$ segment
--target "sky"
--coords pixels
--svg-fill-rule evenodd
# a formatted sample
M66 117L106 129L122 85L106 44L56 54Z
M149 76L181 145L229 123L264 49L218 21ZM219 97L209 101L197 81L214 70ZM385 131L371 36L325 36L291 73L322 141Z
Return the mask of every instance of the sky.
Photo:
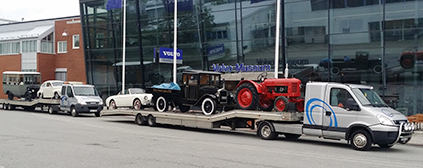
M80 15L79 6L79 0L1 0L0 11L0 18L5 19L19 21L24 17L24 21L39 20L53 18L72 16Z

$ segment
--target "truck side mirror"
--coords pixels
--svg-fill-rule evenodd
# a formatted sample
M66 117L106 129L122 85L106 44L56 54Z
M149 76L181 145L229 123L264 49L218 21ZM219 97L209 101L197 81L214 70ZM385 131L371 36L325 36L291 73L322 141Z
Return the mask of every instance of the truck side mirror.
M345 106L347 110L361 111L359 110L361 110L359 106L354 100L355 99L349 98L348 98L346 102L346 106Z

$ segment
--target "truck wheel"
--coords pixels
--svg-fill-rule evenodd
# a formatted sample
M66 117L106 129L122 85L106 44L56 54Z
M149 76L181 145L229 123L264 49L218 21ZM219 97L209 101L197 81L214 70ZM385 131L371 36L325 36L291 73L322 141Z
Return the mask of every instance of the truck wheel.
M163 112L167 111L169 106L168 104L168 100L162 96L160 96L156 101L155 106L157 109L157 111L162 112Z
M284 133L285 138L289 140L294 140L298 139L301 135L296 134L292 134L286 133L285 135Z
M8 94L8 98L9 100L13 100L14 96L12 92L9 91Z
M410 55L404 55L406 56L402 56L400 59L400 63L401 67L403 67L405 69L409 69L414 67L415 63L414 56Z
M157 125L156 120L156 118L152 115L150 115L152 114L148 115L147 120L148 125L151 127L153 127Z
M275 103L275 107L276 111L280 112L285 111L287 110L289 101L288 100L287 98L283 96L280 96L276 98Z
M241 109L251 109L255 110L257 107L258 102L259 100L259 96L255 87L255 86L249 83L244 83L237 88L236 101L237 106Z
M57 112L58 111L54 111L52 106L48 106L48 110L49 114L56 114Z
M270 100L264 101L266 100L263 100L259 102L259 106L261 110L262 109L264 111L271 111L274 107L274 101Z
M133 103L133 109L134 109L138 110L142 108L142 105L140 100L139 99L135 99Z
M372 144L373 143L371 138L368 132L367 132L363 130L358 130L354 132L351 137L350 140L351 145L354 149L359 150L365 151L370 149Z
M204 115L208 116L216 112L216 101L210 98L205 98L202 103L201 108Z
M109 104L109 108L112 109L117 109L117 108L116 104L114 100L111 100Z
M179 108L181 112L186 112L190 110L190 106L188 106L180 105Z
M77 117L79 114L74 107L71 107L70 112L73 117Z
M101 111L97 111L96 113L95 111L95 117L101 117Z
M333 75L338 75L340 71L341 70L337 67L333 67L330 69L330 73Z
M264 122L260 123L259 127L257 131L257 135L261 138L265 140L269 140L276 139L278 135L275 131L274 133L273 124L270 123L266 121L262 121Z
M379 148L390 148L394 146L394 144L377 144L381 147Z
M146 125L147 123L146 118L144 117L139 113L138 113L135 118L135 123L139 125Z
M374 73L378 74L382 73L382 66L378 64L377 64L375 65L374 65L372 69L373 69Z

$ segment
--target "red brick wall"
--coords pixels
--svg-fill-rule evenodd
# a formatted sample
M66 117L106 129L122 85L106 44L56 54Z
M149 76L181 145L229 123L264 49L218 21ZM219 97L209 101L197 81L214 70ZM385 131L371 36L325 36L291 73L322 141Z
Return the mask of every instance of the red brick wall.
M21 55L19 54L15 54L17 55L1 55L0 58L0 68L1 76L4 71L21 71ZM0 91L1 91L0 95L0 99L7 99L7 95L3 93L3 86L1 83L0 87Z
M54 80L55 78L55 71L56 67L55 62L56 56L55 54L51 54L37 53L37 72L40 72L41 74L42 82L46 81L47 80Z

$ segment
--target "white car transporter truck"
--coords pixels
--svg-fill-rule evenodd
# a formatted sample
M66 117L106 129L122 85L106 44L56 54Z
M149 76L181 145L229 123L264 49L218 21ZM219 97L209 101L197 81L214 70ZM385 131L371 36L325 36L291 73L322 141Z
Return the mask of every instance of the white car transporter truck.
M159 124L167 124L209 129L216 128L223 126L228 126L233 129L238 128L249 128L254 129L257 125L257 135L264 139L275 139L279 134L283 134L287 139L296 139L303 135L311 135L331 139L335 139L339 140L344 139L351 144L352 148L359 150L368 150L374 143L383 148L390 148L396 143L407 143L411 138L414 132L414 125L408 122L407 117L396 111L385 104L371 86L351 84L346 84L326 82L307 82L306 87L304 105L304 111L288 110L280 112L268 112L253 110L243 110L237 109L218 113L207 116L201 113L163 112L140 110L129 110L128 113L136 115L135 122L140 125L145 124L152 126Z

